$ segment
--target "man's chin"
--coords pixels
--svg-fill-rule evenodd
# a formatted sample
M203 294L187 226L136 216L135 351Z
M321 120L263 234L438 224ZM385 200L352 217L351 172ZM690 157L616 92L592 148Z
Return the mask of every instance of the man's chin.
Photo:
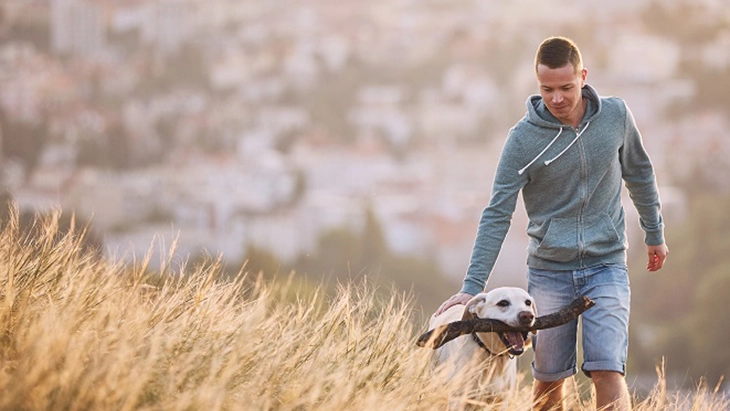
M569 112L568 107L562 107L558 108L552 107L548 107L548 109L552 115L559 119L563 118L569 114Z

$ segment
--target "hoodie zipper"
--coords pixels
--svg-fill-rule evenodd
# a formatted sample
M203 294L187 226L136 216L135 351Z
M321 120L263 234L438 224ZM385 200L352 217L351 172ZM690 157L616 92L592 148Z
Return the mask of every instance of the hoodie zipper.
M581 162L581 200L578 218L578 255L580 268L585 268L583 259L585 250L585 242L583 229L584 211L586 203L588 187L587 178L587 162L583 142L579 140L578 145ZM579 127L573 127L573 130L580 136ZM585 132L585 126L583 130Z

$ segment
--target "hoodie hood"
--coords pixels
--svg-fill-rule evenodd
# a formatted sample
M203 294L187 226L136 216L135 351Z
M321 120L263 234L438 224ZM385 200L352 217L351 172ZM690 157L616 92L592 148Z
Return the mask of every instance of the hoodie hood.
M521 175L547 151L558 139L566 128L572 129L572 126L568 125L562 123L550 113L540 95L533 95L528 98L526 104L528 110L526 116L527 122L539 128L544 128L557 130L557 132L549 143L545 145L541 152L522 168L517 173ZM590 86L586 84L582 90L582 95L587 101L586 108L586 112L578 128L575 129L575 136L571 142L559 153L555 156L545 161L543 165L547 166L565 153L568 149L574 145L584 132L590 125L591 120L599 114L601 109L601 101L596 91Z
M527 120L534 125L545 128L558 129L571 126L562 123L550 113L540 95L530 95L526 101L527 111ZM579 128L583 128L582 125L592 120L595 116L599 114L601 110L601 100L597 92L592 86L585 84L582 90L582 95L587 101L586 112Z

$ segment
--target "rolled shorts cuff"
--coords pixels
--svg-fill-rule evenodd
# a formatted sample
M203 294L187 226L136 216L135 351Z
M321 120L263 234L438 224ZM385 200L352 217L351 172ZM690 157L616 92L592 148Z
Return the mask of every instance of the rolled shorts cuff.
M577 373L577 366L562 372L549 374L547 373L541 373L535 369L534 362L531 367L532 369L532 374L534 379L545 382L552 382L564 379L572 376Z
M586 375L590 377L590 371L610 371L617 372L625 376L625 363L621 363L609 361L595 361L593 362L586 362L581 366L582 370Z

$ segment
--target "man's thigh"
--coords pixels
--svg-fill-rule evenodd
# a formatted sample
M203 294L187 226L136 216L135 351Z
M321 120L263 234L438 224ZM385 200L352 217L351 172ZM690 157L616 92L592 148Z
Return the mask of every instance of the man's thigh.
M538 331L537 335L533 339L534 360L532 364L533 377L540 381L550 382L569 377L577 372L576 361L576 341L577 321L572 321L564 325L557 327ZM557 311L574 300L575 293L571 271L556 271L529 269L528 276L528 292L535 300L535 305L539 315L545 315Z
M625 367L628 350L630 303L630 288L627 270L625 265L605 265L588 270L584 287L580 291L595 301L596 305L582 314L582 327L584 359L582 368L589 376L591 371L614 371L625 375Z

